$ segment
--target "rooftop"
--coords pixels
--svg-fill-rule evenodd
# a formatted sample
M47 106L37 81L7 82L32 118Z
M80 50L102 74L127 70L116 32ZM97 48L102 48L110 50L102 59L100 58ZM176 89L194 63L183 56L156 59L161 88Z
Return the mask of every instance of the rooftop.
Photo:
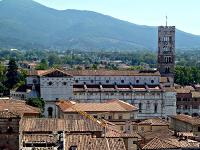
M137 124L141 125L145 125L148 124L146 125L159 126L167 126L170 124L168 122L162 119L158 118L150 118L152 119L147 119Z
M78 103L71 101L61 101L57 103L57 104L63 112L76 112L76 110L80 111L91 112L126 112L137 111L138 109L138 108L130 104L120 100L111 100L104 103Z
M84 118L84 119L69 120L65 119L47 118L23 118L21 124L21 130L24 132L45 132L64 131L69 131L67 132L80 131L85 132L90 131L88 132L97 131L103 131L103 127L99 124L89 119Z
M17 113L21 115L30 114L40 114L40 110L38 108L34 107L31 106L26 104L26 102L21 100L7 99L4 99L0 100L0 111L9 110L7 111Z
M173 116L171 116L171 118L184 122L194 125L200 125L200 118L198 117L193 117L188 115L180 114L179 115Z
M121 70L107 70L103 69L95 70L69 70L65 71L57 69L52 69L54 68L47 70L37 70L33 72L30 73L30 75L45 76L54 72L54 71L63 73L64 74L68 76L160 76L160 73L157 71L152 70L140 71Z
M71 134L67 135L66 133L65 138L65 147L66 149L70 149L71 146L75 146L78 148L76 149L85 150L90 150L88 149L95 150L126 150L123 140L124 139L118 138L100 138L92 137L92 135L80 134Z

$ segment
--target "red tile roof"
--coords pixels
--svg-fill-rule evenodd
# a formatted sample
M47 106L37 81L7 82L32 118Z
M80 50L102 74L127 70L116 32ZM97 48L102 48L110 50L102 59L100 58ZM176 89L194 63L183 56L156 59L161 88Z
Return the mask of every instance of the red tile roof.
M170 124L168 122L162 119L158 118L150 118L152 119L147 119L137 124L141 125L148 124L148 125L157 126L167 126Z
M163 140L157 137L155 137L155 138L146 144L142 149L143 150L154 150L169 149L177 149L178 147L165 141L166 140Z
M69 70L65 71L57 69L52 69L54 68L47 70L37 70L33 72L30 73L30 75L35 75L42 76L49 73L54 71L57 70L64 72L69 75L76 76L160 76L160 73L157 71L138 71L122 70L102 70L104 69L96 70Z
M57 104L63 112L77 112L72 108L73 106L76 110L88 112L124 112L137 111L138 109L138 108L128 103L124 102L120 100L113 100L103 103L77 103L70 101L61 101L57 103Z
M200 125L200 118L198 117L193 117L188 115L180 114L179 115L173 116L171 116L171 118L184 122L194 125Z
M7 111L17 113L21 115L31 114L35 114L39 115L40 114L40 110L38 108L34 107L31 106L26 104L26 102L21 100L7 99L8 100L4 99L6 100L0 100L0 111L2 111L9 110Z

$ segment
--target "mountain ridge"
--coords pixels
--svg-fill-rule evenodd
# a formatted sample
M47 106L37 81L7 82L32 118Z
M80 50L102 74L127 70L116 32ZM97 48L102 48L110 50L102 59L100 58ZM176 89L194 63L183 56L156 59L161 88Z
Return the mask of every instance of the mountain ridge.
M0 3L0 47L13 48L13 47L17 48L30 49L32 48L65 49L98 50L98 49L115 50L124 50L147 49L155 50L157 47L157 28L152 26L140 25L117 19L108 15L86 10L76 10L72 9L62 10L58 10L44 6L41 4L31 0L2 0ZM177 48L191 48L200 47L200 36L195 35L178 30L177 31L176 42Z

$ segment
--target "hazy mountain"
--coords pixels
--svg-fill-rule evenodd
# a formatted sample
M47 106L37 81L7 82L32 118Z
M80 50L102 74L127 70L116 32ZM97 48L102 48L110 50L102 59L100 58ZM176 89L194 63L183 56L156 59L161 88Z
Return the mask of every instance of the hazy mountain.
M127 22L94 12L89 11L67 10L62 11L49 8L42 5L31 0L2 0L0 3L0 47L19 48L66 48L74 48L91 50L89 49L109 49L113 50L117 49L126 50L131 50L141 48L156 49L157 45L157 27L142 26ZM200 36L194 35L177 30L176 35L176 46L180 48L181 47L191 48L196 47L200 47Z

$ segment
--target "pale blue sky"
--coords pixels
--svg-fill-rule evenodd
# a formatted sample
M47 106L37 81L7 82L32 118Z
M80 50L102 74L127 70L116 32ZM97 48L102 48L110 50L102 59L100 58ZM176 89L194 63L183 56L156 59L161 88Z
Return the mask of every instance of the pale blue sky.
M168 25L174 25L178 28L184 31L191 33L200 35L200 0L34 0L49 7L62 10L67 9L89 10L101 13L134 23L144 25L156 26L165 24L165 16L168 16Z

